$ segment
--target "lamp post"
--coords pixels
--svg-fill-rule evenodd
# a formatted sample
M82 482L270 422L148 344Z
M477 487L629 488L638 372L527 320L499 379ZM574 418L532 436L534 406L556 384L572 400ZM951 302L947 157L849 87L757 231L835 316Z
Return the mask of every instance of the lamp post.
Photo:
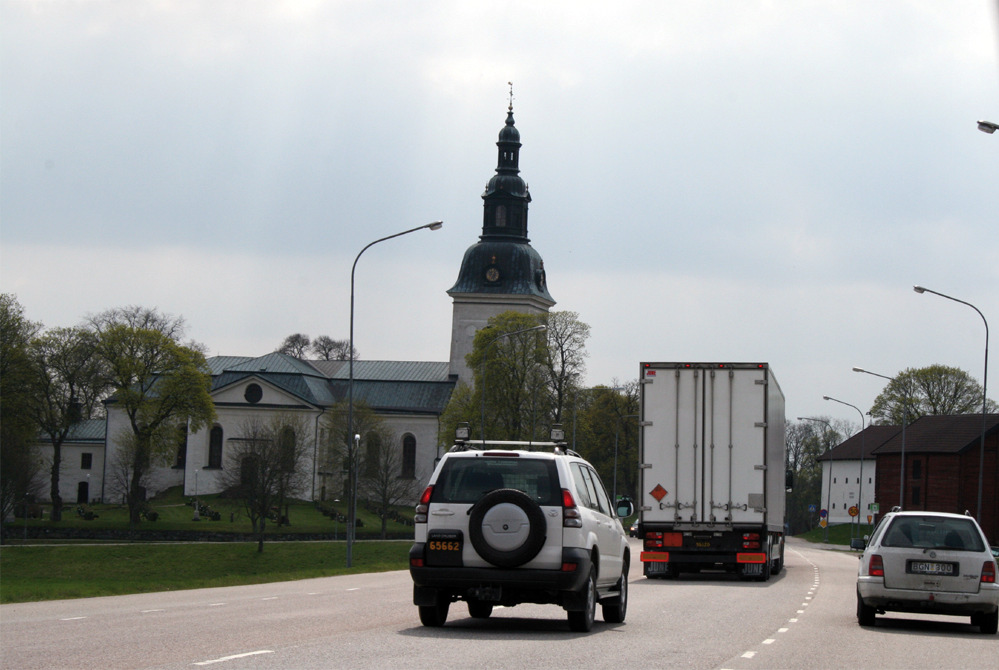
M999 124L988 121L982 120L977 121L979 131L981 131L990 134L992 134L999 130Z
M908 416L907 411L910 398L907 386L903 395L903 416L901 442L900 484L899 499L899 507L904 509L904 493L905 467L906 425L908 421ZM867 374L892 381L898 381L895 378L869 371L859 367L852 367L853 371Z
M989 330L987 321L981 311L971 303L916 285L912 289L918 293L930 293L970 307L976 311L982 319L985 326L985 348L982 397L982 431L981 436L976 518L981 521L982 508L985 440L987 417L987 383ZM995 124L989 124L994 127L988 132L992 132L999 127ZM979 128L985 122L979 122Z
M827 501L825 509L827 514L826 523L824 530L824 542L828 543L828 528L831 517L830 505L831 501L832 471L833 461L830 457L829 462L829 471L827 493ZM826 436L832 428L830 423L823 419L808 417L798 417L798 421L805 420L823 423L826 427ZM831 445L828 439L826 440L827 454L831 449Z
M534 327L504 333L490 340L482 349L482 355L480 363L481 395L481 417L480 434L483 445L485 442L485 434L484 436L486 398L485 369L486 371L485 363L488 351L492 344L503 338L528 332L548 330L546 324L542 324Z
M433 222L378 239L366 245L356 256L352 266L351 275L349 334L349 349L348 353L349 365L348 396L348 435L353 434L353 395L354 377L353 373L354 355L354 315L355 293L355 272L358 261L363 253L372 246L381 242L424 229L439 230L443 224L442 220ZM347 567L352 567L352 551L355 534L356 510L356 467L351 465L348 478L351 489L351 496L348 506L348 517L346 563ZM353 463L356 459L355 447L348 437L348 455L354 457L348 462Z
M863 481L863 464L865 453L865 421L863 412L854 405L828 396L823 396L824 400L836 402L850 407L856 410L860 414L862 422L861 438L860 465L860 483L858 493L858 503L862 512L863 510L863 501L862 497ZM859 537L859 514L857 528Z
M616 509L617 503L617 485L618 463L618 446L620 429L622 424L625 419L634 418L638 418L638 414L633 414L631 415L625 415L620 417L616 427L614 454L614 467L612 493L612 504Z

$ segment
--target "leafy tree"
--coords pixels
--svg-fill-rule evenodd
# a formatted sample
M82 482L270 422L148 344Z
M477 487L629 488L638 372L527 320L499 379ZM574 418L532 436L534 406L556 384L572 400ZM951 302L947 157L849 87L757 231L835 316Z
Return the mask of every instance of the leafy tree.
M972 414L981 412L983 391L982 387L969 373L957 368L940 365L934 365L924 368L909 368L897 374L876 399L869 412L877 424L901 425L906 417L909 423L922 416L938 415ZM995 400L988 400L987 411L995 412L997 407Z
M99 361L95 356L97 339L93 332L83 328L55 328L31 341L29 350L33 365L35 390L30 401L33 417L41 432L48 436L54 449L50 470L50 495L52 503L51 521L61 521L63 502L59 490L62 455L61 448L74 424L94 416L105 388L104 374Z
M481 412L473 419L465 419L480 429L473 433L483 433L487 439L512 440L538 439L537 428L550 422L552 407L546 382L548 361L546 340L540 331L520 332L543 324L543 316L508 311L491 318L486 326L476 333L473 344L473 350L466 358L466 362L474 372L477 399L481 405L484 392L486 409L484 427Z
M339 360L343 361L350 360L351 356L350 353L351 349L349 340L338 340L322 334L312 341L310 351L321 359L326 360ZM352 358L358 360L358 354L355 347Z
M227 446L227 462L218 480L228 494L241 501L257 537L257 552L263 552L267 519L274 519L279 525L286 520L281 511L291 497L308 485L311 475L307 455L311 452L310 432L307 420L301 415L282 414L265 421L256 416L242 425L239 437L230 439L231 448Z
M276 351L300 359L304 359L310 347L311 343L309 336L301 333L296 333L286 337L284 341Z
M638 381L632 381L622 385L615 383L612 387L599 386L589 389L579 389L579 398L575 401L578 414L576 430L576 450L596 468L609 492L613 495L615 479L615 450L617 455L616 492L618 496L627 496L636 499L638 484ZM567 438L572 442L572 436L570 431Z
M124 436L113 436L118 445L128 449L131 455L129 484L124 491L132 524L138 524L145 492L142 482L151 465L171 453L177 446L177 424L185 425L192 433L214 421L215 413L210 393L211 377L204 355L196 345L183 346L179 341L184 332L183 321L146 308L131 306L110 310L91 318L90 322L97 336L96 356L104 368L108 384L113 391L109 406L125 413L131 432Z
M340 478L340 498L348 503L348 519L356 519L355 498L353 488L366 468L364 461L369 438L374 435L380 436L387 435L380 419L364 402L355 400L353 410L353 426L348 426L348 402L342 402L333 406L324 414L327 439L320 453L320 471L334 474ZM355 446L355 436L360 436L360 443Z
M29 348L30 342L41 326L26 319L23 308L13 294L0 294L0 523L10 514L18 501L23 501L37 490L40 465L34 446L37 434L30 407L34 377Z

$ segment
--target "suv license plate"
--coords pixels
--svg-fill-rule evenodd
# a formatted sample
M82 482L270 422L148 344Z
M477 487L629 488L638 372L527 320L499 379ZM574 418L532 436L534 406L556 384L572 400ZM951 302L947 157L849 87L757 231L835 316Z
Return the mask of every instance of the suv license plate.
M447 531L431 531L428 535L426 549L427 564L433 566L462 567L463 533L459 530L449 530Z
M909 561L909 572L912 574L935 575L951 575L955 574L955 564L951 563L916 561Z

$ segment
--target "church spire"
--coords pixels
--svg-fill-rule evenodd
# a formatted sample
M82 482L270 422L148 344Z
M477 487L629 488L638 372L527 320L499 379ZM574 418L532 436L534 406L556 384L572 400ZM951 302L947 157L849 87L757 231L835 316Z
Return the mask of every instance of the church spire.
M527 224L528 204L531 200L527 184L519 175L519 152L521 145L519 132L515 126L513 111L513 92L511 83L507 118L504 126L500 131L497 143L498 155L496 174L490 179L482 196L484 201L483 228L481 239L493 238L516 239L527 243Z

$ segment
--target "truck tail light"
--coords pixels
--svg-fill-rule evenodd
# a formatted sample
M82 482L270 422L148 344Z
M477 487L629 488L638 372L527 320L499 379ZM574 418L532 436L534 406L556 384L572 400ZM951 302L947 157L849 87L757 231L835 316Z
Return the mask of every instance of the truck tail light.
M428 518L427 516L433 487L432 485L427 487L421 496L418 504L415 509L414 523L427 523Z
M996 583L996 563L993 561L986 561L983 565L980 581L982 583Z
M875 554L873 554L870 559L869 564L869 576L884 577L884 570L882 556Z
M582 523L580 514L573 497L570 491L566 489L562 489L563 517L563 526L571 528L582 528Z
M663 532L654 531L652 532L646 532L644 540L644 549L659 549L663 547Z
M760 537L760 533L743 533L742 538L743 539L742 546L743 549L761 549Z

